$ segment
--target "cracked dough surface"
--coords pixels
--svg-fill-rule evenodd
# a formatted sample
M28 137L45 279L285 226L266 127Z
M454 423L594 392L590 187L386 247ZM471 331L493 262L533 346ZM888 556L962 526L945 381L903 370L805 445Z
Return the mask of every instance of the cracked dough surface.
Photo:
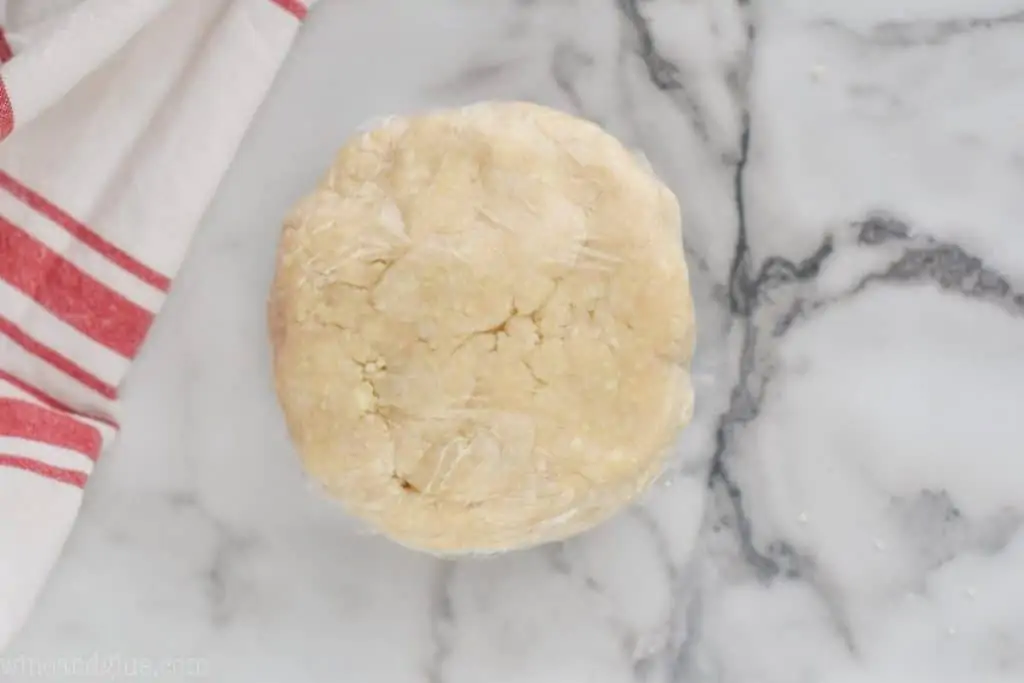
M676 198L634 154L594 124L537 105L511 102L483 104L416 117L390 119L346 143L323 182L294 208L283 226L269 308L276 388L290 432L308 473L352 514L403 545L438 553L497 552L565 538L596 525L630 502L658 474L675 435L693 414L689 366L694 344L694 322Z

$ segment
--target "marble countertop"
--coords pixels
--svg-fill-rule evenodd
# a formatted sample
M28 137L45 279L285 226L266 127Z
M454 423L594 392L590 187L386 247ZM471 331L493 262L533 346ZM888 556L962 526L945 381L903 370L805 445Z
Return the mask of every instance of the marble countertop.
M123 438L101 463L87 493L83 515L32 619L6 654L41 660L80 657L192 662L194 668L162 679L302 683L1020 683L1024 678L1024 20L1023 0L321 0L209 212L168 305L127 385ZM484 99L530 99L585 114L643 151L681 198L700 329L695 372L699 408L666 478L633 510L571 542L490 559L442 562L362 534L306 489L270 389L263 306L280 219L357 125L375 116Z

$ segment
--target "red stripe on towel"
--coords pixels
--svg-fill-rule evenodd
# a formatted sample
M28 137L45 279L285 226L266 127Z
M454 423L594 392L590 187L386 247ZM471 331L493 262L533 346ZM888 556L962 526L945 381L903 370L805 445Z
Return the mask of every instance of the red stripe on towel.
M0 454L0 467L7 467L27 471L52 480L74 486L78 488L84 488L88 476L84 472L52 466L26 457L4 454Z
M29 353L44 361L104 397L113 400L117 398L116 388L107 384L84 369L63 355L37 341L7 318L0 316L0 333L6 336Z
M105 240L95 232L39 194L26 186L4 171L0 171L0 187L36 211L62 227L79 240L123 269L143 281L165 292L170 288L170 279L140 262L126 252ZM3 101L0 99L0 127L3 123Z
M17 437L64 448L83 454L94 462L98 457L101 446L101 436L97 430L63 412L40 406L36 404L11 398L0 398L0 436Z
M301 21L305 19L308 9L303 3L298 0L271 0L272 2L291 14Z
M55 316L97 342L126 358L134 358L153 320L152 314L83 272L48 247L0 216L0 278L30 297Z

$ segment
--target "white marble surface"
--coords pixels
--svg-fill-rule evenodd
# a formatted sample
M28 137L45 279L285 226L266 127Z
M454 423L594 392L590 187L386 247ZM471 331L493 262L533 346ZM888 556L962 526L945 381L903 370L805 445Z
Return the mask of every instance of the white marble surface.
M321 0L219 195L129 384L123 438L90 484L80 524L31 621L6 655L44 663L85 656L159 663L192 656L210 681L384 683L1021 683L1024 672L1024 0ZM562 545L486 560L440 562L363 535L306 491L270 390L263 307L279 220L356 125L373 116L486 98L526 98L582 112L642 149L684 202L699 319L698 415L680 442L676 469L640 506L592 533Z

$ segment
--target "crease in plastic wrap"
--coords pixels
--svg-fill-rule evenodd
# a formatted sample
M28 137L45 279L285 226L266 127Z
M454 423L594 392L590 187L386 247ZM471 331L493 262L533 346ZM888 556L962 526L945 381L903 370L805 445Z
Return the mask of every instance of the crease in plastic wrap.
M314 485L366 526L406 546L440 555L497 553L563 539L592 528L635 500L663 469L677 435L692 417L693 392L689 374L695 331L677 200L645 161L594 124L538 105L508 101L372 122L344 145L320 185L298 203L284 223L268 311L276 388L293 441Z

